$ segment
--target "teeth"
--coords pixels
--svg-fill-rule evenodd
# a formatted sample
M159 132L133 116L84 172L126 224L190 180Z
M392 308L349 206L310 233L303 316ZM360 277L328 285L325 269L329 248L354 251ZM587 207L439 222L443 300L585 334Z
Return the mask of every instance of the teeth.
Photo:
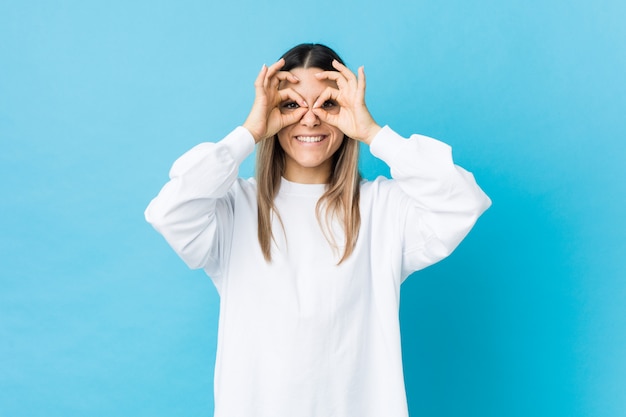
M297 136L296 139L301 142L311 143L316 142L320 142L323 138L323 136Z

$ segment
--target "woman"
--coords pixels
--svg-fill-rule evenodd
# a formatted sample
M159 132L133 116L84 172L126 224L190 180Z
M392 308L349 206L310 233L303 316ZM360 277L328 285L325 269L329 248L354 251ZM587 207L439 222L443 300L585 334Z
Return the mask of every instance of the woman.
M213 281L221 297L215 381L215 416L286 416L327 416L391 417L408 415L403 376L398 315L400 283L411 273L443 259L458 245L490 202L469 173L453 163L449 146L418 134L406 140L388 128L377 125L365 105L365 78L362 66L355 76L332 50L319 44L297 45L270 67L263 66L255 82L256 98L246 122L217 143L201 143L174 162L168 182L146 210L146 217L191 268L203 268ZM371 153L389 164L394 179L379 178L371 182L362 182L357 169L358 142L368 143ZM257 181L237 179L238 165L252 152L257 142Z

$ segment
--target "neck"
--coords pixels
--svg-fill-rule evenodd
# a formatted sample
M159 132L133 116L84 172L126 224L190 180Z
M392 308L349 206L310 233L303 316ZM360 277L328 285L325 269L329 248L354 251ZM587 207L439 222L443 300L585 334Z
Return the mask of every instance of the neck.
M318 166L313 168L309 168L300 166L295 166L288 164L286 166L283 175L284 178L291 182L306 184L328 184L330 177L330 161L326 161L328 162L327 166Z

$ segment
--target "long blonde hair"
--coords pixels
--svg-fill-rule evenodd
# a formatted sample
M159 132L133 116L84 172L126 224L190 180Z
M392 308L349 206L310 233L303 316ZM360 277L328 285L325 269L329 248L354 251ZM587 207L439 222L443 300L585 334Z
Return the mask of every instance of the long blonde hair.
M333 219L342 225L345 238L345 247L338 264L346 260L354 250L357 240L361 222L359 204L361 178L358 168L359 143L345 136L340 147L332 157L332 168L325 192L320 198L316 206L316 215L321 228L330 245L337 251L340 245L337 241L332 228ZM285 154L276 135L259 143L257 147L256 168L258 215L258 238L264 258L271 263L271 244L274 239L272 227L272 213L276 215L281 225L280 213L276 210L274 200L279 190L282 176L285 170ZM323 70L336 70L332 66L332 59L344 63L335 52L326 46L318 44L301 44L284 53L285 65L282 70L288 71L294 68L319 68Z

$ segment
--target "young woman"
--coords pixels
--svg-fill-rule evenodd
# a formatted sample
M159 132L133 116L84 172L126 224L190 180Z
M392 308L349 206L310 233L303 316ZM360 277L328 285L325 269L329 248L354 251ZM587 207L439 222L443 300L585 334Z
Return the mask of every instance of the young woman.
M398 314L401 282L411 273L435 263L451 253L491 202L476 184L472 175L453 163L449 145L417 134L405 140L389 128L376 125L365 104L365 77L362 67L355 76L332 50L319 44L297 45L270 67L263 66L255 82L256 98L246 122L217 143L201 143L174 162L168 182L146 210L146 217L191 268L203 268L213 281L221 298L215 381L215 417L331 417L396 417L408 415L403 375ZM389 164L393 179L379 178L371 182L361 181L357 166L359 142L367 143L372 154ZM257 143L257 180L237 179L238 165L252 152Z

